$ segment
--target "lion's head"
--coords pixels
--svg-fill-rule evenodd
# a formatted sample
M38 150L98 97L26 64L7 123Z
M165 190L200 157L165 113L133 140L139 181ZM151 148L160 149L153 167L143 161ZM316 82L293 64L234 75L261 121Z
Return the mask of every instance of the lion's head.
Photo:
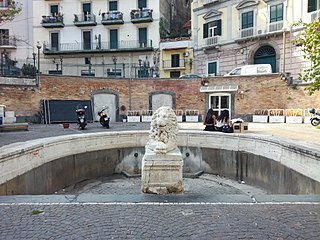
M160 146L167 149L163 149L163 151L158 151L159 152L167 152L173 150L176 146L177 139L178 127L176 116L174 111L169 107L159 107L154 113L152 117L149 138L149 147L157 153L157 148L156 145ZM150 141L154 143L155 144L151 144Z

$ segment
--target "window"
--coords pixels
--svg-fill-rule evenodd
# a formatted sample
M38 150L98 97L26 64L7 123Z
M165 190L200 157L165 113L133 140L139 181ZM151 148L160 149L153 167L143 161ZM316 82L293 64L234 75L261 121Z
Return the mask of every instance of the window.
M91 58L86 57L85 60L85 64L91 64Z
M0 9L1 7L5 7L9 6L10 3L9 0L0 0Z
M317 0L308 0L308 12L312 12L317 10Z
M208 65L208 75L212 75L216 76L217 74L217 62L209 62Z
M147 28L139 28L139 43L140 47L147 47Z
M170 74L170 78L179 78L180 74L180 71L171 71Z
M110 29L110 49L117 49L118 47L118 30L116 29Z
M270 7L270 23L275 22L282 21L283 19L283 4L281 3L282 4L275 5Z
M212 22L204 24L203 27L203 38L206 38L216 36L221 36L221 18L220 20L216 20Z
M109 1L109 11L117 11L118 9L117 3L119 2L116 1Z
M83 9L84 21L87 21L91 19L91 15L90 17L91 11L91 3L83 3Z
M0 45L9 45L9 29L0 29Z
M138 0L138 8L140 9L148 7L147 6L146 0Z
M51 16L57 16L59 11L59 6L57 5L50 5L50 10Z
M171 57L171 67L179 67L180 55L178 54L172 54Z
M241 29L252 28L253 26L253 11L249 11L249 12L242 13L242 19L241 24L242 22Z

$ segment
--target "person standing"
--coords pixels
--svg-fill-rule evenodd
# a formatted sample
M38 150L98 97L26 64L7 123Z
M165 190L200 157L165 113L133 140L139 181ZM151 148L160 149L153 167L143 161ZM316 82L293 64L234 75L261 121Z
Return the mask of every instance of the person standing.
M222 131L223 126L225 125L229 125L229 111L227 110L223 110L219 116L217 118L215 125L215 129L218 131Z

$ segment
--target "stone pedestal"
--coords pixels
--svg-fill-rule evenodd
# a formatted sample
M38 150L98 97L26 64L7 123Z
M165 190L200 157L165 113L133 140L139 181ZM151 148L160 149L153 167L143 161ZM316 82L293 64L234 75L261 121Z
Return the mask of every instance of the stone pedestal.
M175 193L179 193L183 192L183 180L182 176L183 162L182 156L180 151L177 147L176 149L166 154L155 154L153 151L147 150L142 160L142 183L141 188L142 192L147 193L160 194Z

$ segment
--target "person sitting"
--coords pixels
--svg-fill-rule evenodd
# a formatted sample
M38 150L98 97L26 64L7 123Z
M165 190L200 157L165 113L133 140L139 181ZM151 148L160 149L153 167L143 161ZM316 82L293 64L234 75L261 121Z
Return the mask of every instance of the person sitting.
M215 125L215 129L218 131L222 131L223 126L225 125L229 125L229 111L227 110L223 110L219 116L217 118Z
M207 113L203 124L206 125L204 131L215 131L216 116L212 108L210 108Z

